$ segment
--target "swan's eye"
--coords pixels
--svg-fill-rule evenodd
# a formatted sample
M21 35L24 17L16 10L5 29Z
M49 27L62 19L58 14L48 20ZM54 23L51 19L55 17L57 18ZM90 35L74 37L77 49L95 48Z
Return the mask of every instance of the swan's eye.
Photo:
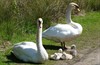
M44 22L40 20L39 21L38 19L38 23L41 24Z
M79 6L77 5L74 6L77 8L79 8Z
M40 23L41 23L40 19L39 22Z
M38 21L39 24L42 24L43 22L42 18L39 18Z
M41 21L38 21L39 26L41 23Z

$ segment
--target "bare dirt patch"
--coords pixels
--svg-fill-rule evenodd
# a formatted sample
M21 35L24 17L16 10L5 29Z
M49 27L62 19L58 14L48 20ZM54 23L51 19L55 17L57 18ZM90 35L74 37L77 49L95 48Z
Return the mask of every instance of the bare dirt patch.
M80 52L79 53L77 57L76 57L71 60L63 60L65 61L61 60L59 61L54 65L100 65L100 60L99 62L100 58L100 45L92 49L91 48L89 49L85 49Z
M0 45L0 51L4 51L8 49L12 44L8 41L4 41L6 42L2 42Z
M100 65L100 48L99 48L95 50L91 53L87 55L85 56L87 57L85 57L78 62L73 65Z

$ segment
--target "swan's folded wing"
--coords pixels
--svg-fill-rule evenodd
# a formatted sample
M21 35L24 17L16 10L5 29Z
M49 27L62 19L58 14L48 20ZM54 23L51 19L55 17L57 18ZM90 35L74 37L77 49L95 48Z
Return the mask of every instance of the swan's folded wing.
M63 38L67 36L68 37L72 34L71 31L71 26L70 26L66 24L58 24L58 25L51 27L46 30L42 33L42 37L49 39L50 39L54 38L52 39L56 38L57 39L58 38L60 38L58 39Z
M16 44L13 48L13 54L18 58L21 60L26 61L30 61L28 60L32 58L31 57L35 56L33 55L37 53L37 48L35 43L31 42L23 42Z

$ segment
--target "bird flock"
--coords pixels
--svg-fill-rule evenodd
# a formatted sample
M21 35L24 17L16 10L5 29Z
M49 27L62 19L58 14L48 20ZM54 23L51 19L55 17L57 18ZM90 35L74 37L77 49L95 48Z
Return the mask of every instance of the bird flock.
M69 46L66 51L64 51L60 48L58 51L58 52L55 53L50 56L50 59L55 60L69 60L77 56L77 54L76 45L74 43L73 46L72 44L70 48ZM68 51L70 53L65 52Z
M74 9L78 10L79 12L79 6L75 3L69 3L69 4L66 11L66 18L67 20L66 24L58 24L49 28L42 32L43 22L42 18L39 18L37 21L37 34L36 43L32 42L26 42L28 41L16 43L13 48L12 51L13 54L19 59L25 62L41 63L43 63L50 58L50 59L55 60L65 60L69 59L68 60L72 59L77 56L77 52L76 45L74 44L69 47L68 48L65 44L65 42L70 41L77 37L81 34L83 29L82 30L82 26L78 23L73 22L71 19L71 10ZM49 55L44 47L43 48L42 38L44 38L55 41L55 42L59 42L61 43L61 47L58 51L53 54L49 56Z

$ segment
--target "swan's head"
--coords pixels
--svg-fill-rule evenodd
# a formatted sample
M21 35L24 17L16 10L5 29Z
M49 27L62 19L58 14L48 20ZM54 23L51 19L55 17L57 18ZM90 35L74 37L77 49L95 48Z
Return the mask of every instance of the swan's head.
M72 46L71 44L71 49L76 49L76 45L74 43Z
M43 22L42 18L38 18L37 23L40 28L42 27Z
M68 5L73 9L78 10L76 11L80 11L78 4L77 4L73 2Z

